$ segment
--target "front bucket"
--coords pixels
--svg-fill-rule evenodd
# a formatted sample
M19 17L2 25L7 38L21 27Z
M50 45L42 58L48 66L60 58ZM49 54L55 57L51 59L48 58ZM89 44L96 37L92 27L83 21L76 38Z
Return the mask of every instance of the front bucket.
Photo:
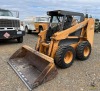
M39 85L52 79L55 78L55 77L57 74L58 73L54 63L53 58L47 56L43 54L38 52L39 51L34 50L31 48L27 46L24 46L22 47L15 52L10 58L8 62L10 65L22 80L26 85L29 89L30 90L31 90Z

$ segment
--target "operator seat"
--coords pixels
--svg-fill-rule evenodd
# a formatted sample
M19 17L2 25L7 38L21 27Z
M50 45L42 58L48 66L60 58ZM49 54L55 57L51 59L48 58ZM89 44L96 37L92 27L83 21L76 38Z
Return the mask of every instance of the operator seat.
M48 30L47 29L46 39L46 43L50 42L52 40L50 38L52 35L60 30L59 27L59 25L56 26L52 28L50 26Z
M65 30L71 27L72 21L73 20L72 16L67 16L65 20L63 30Z
M46 38L46 42L50 41L51 39L50 38L52 35L60 30L59 27L59 25L57 25L57 26L51 29L50 27L47 31ZM67 29L71 27L72 21L73 20L72 16L66 16L66 21L65 19L63 30Z

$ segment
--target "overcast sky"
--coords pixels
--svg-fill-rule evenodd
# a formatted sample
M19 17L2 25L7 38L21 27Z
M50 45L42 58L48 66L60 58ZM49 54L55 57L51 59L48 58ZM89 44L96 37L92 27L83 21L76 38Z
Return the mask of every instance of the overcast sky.
M46 17L46 12L50 10L61 10L74 11L86 13L86 12L90 15L91 15L96 18L100 18L100 0L0 0L0 8L15 10L16 10L20 12L20 18L23 19L26 17L33 16L43 16L45 15Z

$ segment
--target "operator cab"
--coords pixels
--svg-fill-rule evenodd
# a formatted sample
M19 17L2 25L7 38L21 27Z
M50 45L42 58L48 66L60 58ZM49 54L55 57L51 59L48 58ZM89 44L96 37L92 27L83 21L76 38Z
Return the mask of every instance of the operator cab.
M73 24L73 21L77 20L76 21L78 22L76 23L81 22L84 20L84 14L82 13L73 12L60 10L54 10L56 11L51 11L47 12L47 15L51 16L49 27L47 31L46 38L46 42L51 40L50 37L55 33L60 31L65 30L73 26L72 22ZM79 19L79 21L77 19L74 18L77 16L81 17ZM70 35L75 35L77 31L74 33ZM80 33L79 31L78 33Z

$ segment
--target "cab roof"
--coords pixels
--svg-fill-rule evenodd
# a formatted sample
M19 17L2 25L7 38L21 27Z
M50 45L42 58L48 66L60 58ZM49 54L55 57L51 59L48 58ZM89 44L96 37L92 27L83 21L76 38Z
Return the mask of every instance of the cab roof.
M75 12L68 11L62 10L56 10L52 11L48 11L47 14L47 15L52 16L68 16L66 15L73 16L80 16L83 21L84 19L84 14L83 13Z
M48 11L47 14L47 15L51 15L49 16L54 15L63 15L61 16L66 15L67 15L80 16L84 16L84 14L83 13L75 12L68 11L60 10L56 10L52 11Z

